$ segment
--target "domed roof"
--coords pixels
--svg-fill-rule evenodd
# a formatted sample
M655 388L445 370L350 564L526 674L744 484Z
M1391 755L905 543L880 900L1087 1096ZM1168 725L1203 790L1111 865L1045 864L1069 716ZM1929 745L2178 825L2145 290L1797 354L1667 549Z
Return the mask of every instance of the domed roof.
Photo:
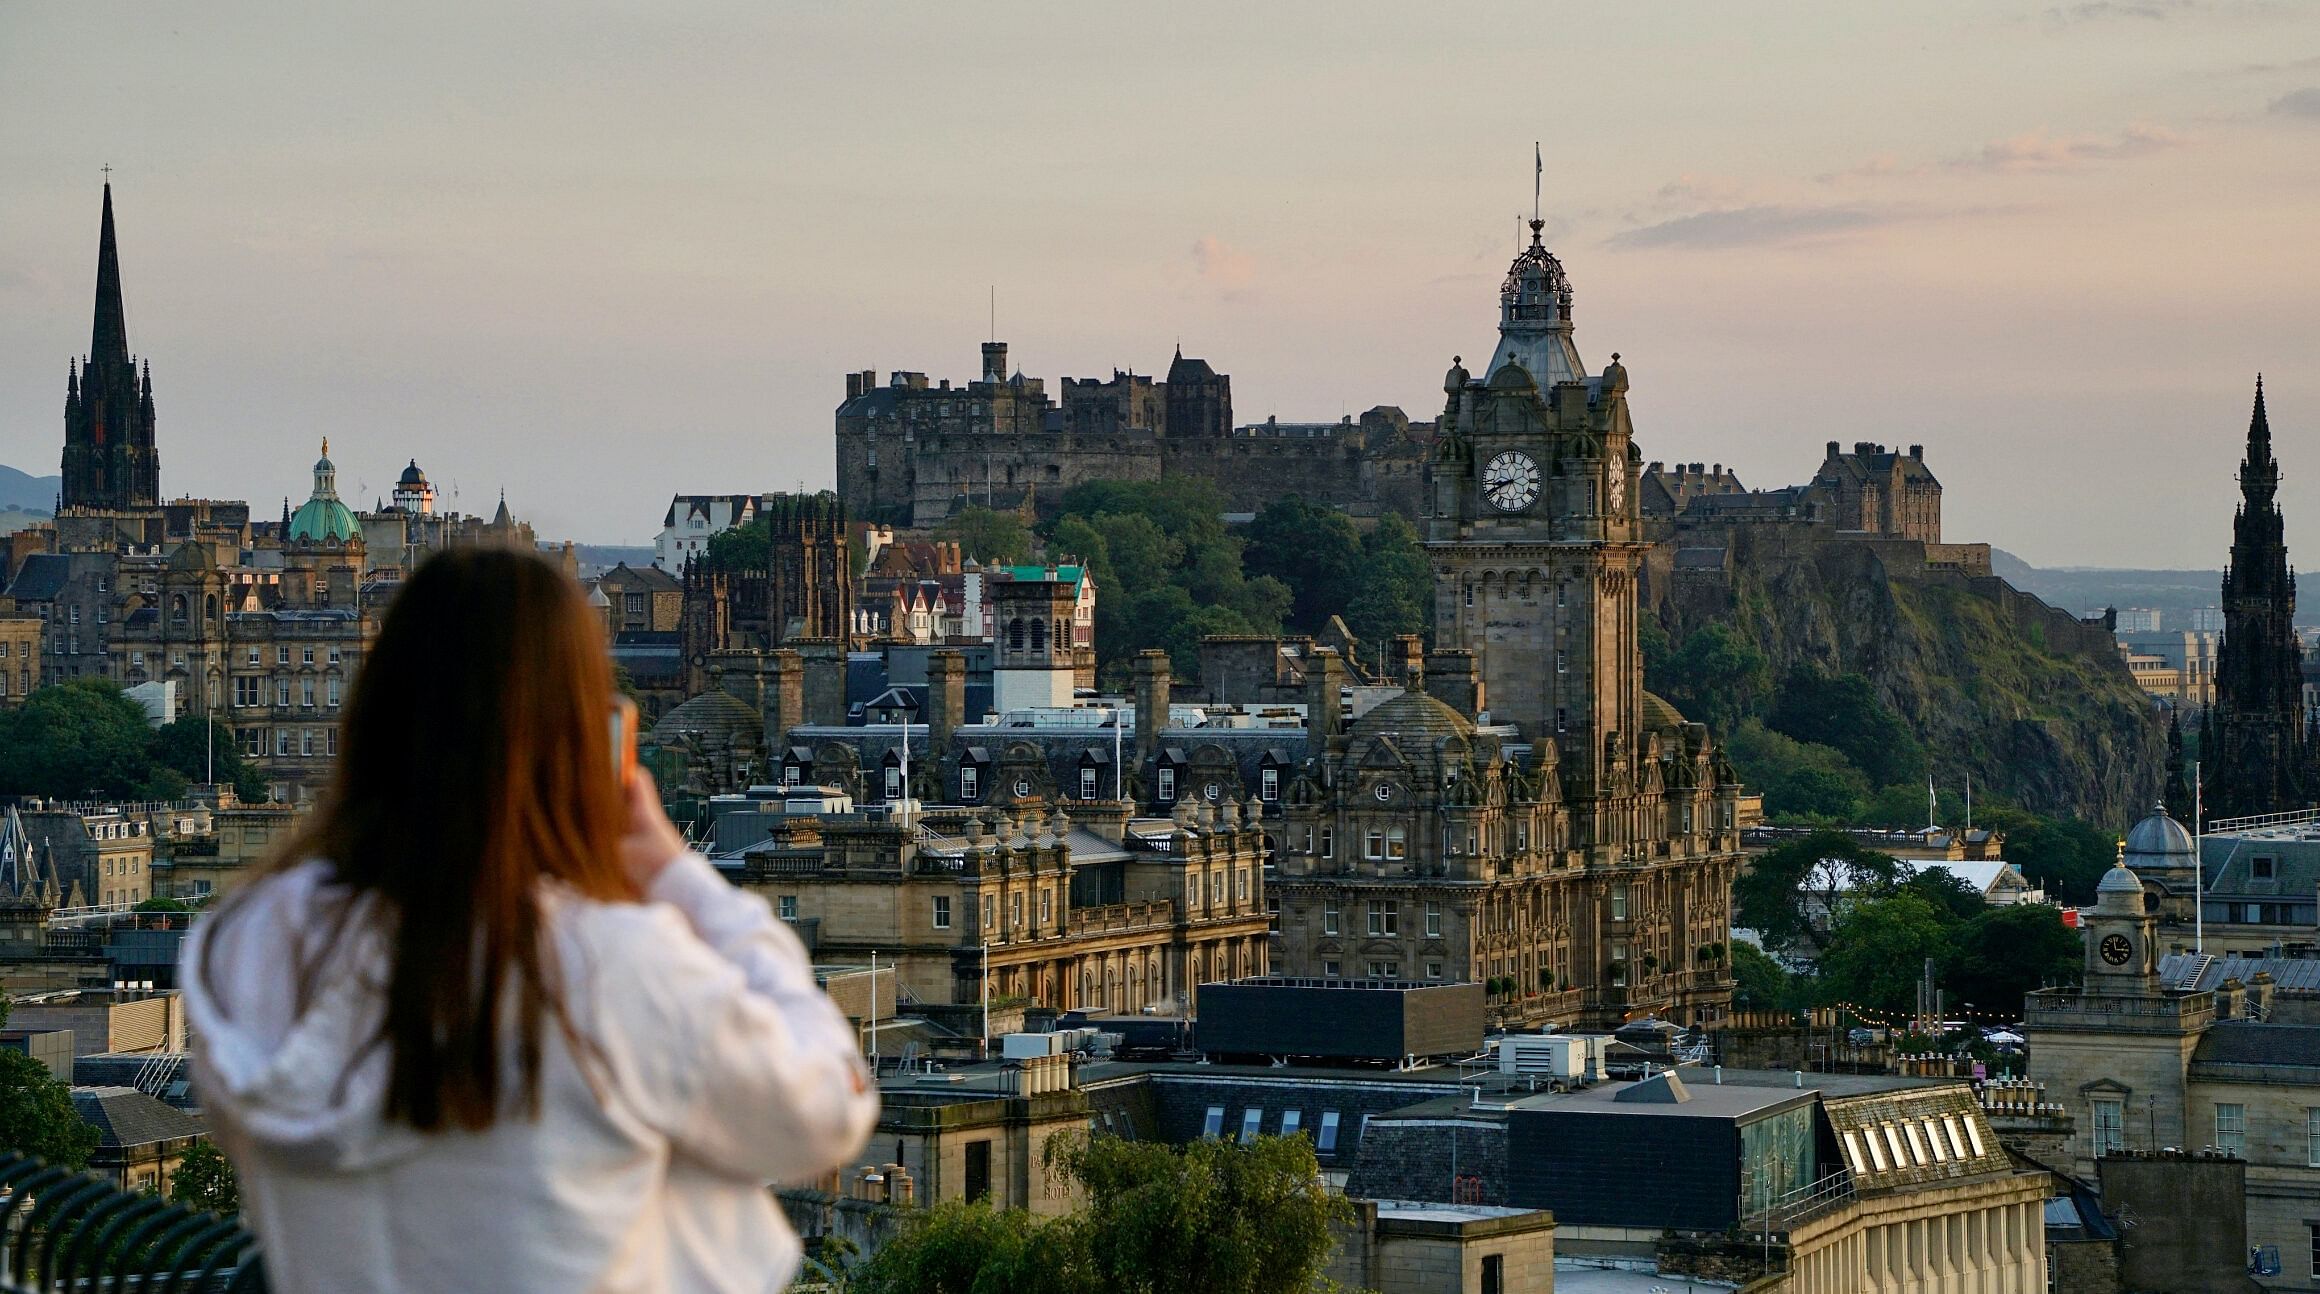
M2162 858L2190 858L2195 848L2191 833L2184 825L2168 815L2163 805L2155 807L2152 813L2135 824L2126 837L2125 851L2130 859L2148 858L2155 862Z
M1474 731L1473 723L1453 708L1435 697L1419 691L1406 691L1367 711L1349 727L1349 734L1355 736L1385 736L1406 740L1405 751L1412 745L1430 746L1442 737L1454 736L1470 740Z
M292 518L287 538L292 542L317 543L344 543L360 538L360 528L351 510L338 499L335 488L335 468L328 455L328 441L325 437L321 443L322 455L314 465L314 493Z
M412 488L420 487L427 484L427 478L424 472L416 466L415 458L413 458L398 478L397 486Z
M2138 896L2142 895L2142 882L2122 863L2107 870L2097 888L2098 904L2101 896L2113 894L2132 894Z
M215 569L215 562L208 545L200 542L186 542L172 552L168 562L168 569L175 572L203 572Z
M1643 694L1641 707L1643 728L1647 732L1678 732L1686 722L1680 712L1668 701L1647 691Z
M335 498L316 497L308 500L293 516L289 536L292 542L344 543L359 536L360 528L351 510Z

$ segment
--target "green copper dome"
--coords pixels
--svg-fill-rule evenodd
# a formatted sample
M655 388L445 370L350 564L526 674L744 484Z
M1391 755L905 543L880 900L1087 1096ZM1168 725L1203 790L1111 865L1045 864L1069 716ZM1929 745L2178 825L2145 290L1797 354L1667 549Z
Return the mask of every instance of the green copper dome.
M323 543L345 543L360 537L360 527L352 511L338 499L335 489L335 468L328 456L328 443L326 437L322 443L322 456L314 466L314 495L293 515L287 537L290 542Z

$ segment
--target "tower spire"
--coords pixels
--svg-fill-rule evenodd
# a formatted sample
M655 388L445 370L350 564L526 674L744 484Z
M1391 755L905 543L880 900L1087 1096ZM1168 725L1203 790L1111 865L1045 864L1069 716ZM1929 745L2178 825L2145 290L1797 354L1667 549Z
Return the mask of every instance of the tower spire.
M104 186L98 270L90 357L95 364L129 364L130 356L127 340L112 200L109 181Z

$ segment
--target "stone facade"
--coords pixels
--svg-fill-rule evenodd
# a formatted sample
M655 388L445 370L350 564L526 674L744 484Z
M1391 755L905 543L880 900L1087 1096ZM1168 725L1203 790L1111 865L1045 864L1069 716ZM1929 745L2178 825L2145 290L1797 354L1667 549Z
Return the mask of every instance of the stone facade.
M837 496L826 492L813 495L768 495L759 501L757 521L769 530L768 554L763 568L730 571L698 558L684 567L680 631L688 694L697 694L709 687L708 662L713 653L741 650L762 650L808 642L829 642L842 650L853 622L854 572L846 513Z
M1510 357L1480 381L1454 363L1433 460L1426 547L1435 574L1437 655L1421 662L1412 648L1396 670L1408 691L1339 731L1340 670L1307 663L1309 762L1290 789L1278 865L1282 906L1281 970L1292 975L1496 980L1510 1018L1613 1026L1643 1011L1704 1020L1728 1005L1729 890L1738 862L1737 780L1703 728L1643 691L1636 576L1647 547L1633 486L1640 464L1626 407L1627 371L1616 360L1598 377L1584 377L1571 336L1569 283L1535 234L1502 285L1499 352ZM1543 387L1532 367L1559 377Z
M21 705L34 689L42 683L42 650L45 624L35 612L9 610L7 599L0 599L0 709Z
M1253 512L1277 494L1294 493L1364 516L1395 510L1413 518L1421 514L1428 428L1411 424L1398 410L1382 407L1332 425L1296 426L1272 422L1235 428L1229 380L1202 360L1175 355L1165 381L1121 370L1108 379L1062 379L1060 402L1048 399L1042 380L1007 374L1005 344L985 343L983 378L958 386L899 369L882 385L875 370L847 374L845 399L836 412L837 489L855 516L909 526L931 526L965 505L1050 510L1065 490L1087 481L1148 481L1171 475L1191 475L1218 485L1234 511Z

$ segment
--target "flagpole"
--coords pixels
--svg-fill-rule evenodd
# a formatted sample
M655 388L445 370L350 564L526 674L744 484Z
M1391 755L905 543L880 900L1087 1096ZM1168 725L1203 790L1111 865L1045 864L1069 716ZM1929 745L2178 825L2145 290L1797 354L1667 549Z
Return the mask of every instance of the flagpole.
M2194 760L2193 767L2195 862L2195 952L2204 954L2204 917L2203 788L2199 760Z

